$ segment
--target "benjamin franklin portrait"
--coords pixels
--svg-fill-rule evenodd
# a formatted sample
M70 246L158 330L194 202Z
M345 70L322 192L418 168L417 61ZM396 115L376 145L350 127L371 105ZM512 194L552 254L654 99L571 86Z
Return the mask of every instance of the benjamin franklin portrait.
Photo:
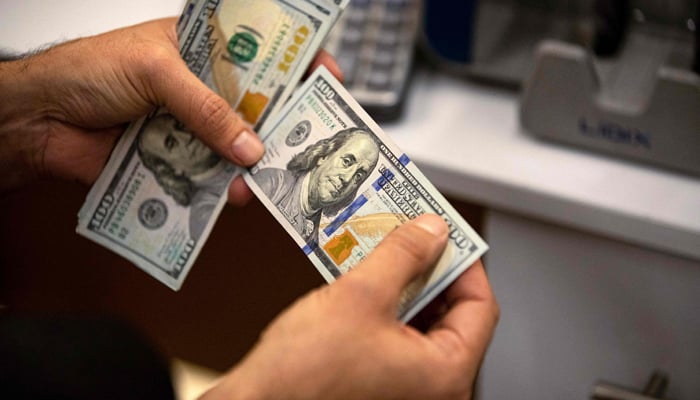
M322 214L333 216L350 204L356 196L359 188L365 181L375 167L379 156L378 144L372 134L359 128L350 128L338 132L331 137L318 141L293 157L286 165L286 169L272 168L264 168L251 176L271 201L305 240L316 240L318 236L318 227Z
M179 205L190 208L190 237L195 240L199 238L220 198L226 191L230 176L226 169L226 162L182 126L172 115L165 113L156 116L145 122L139 134L137 145L140 158L144 166L151 171L161 188Z

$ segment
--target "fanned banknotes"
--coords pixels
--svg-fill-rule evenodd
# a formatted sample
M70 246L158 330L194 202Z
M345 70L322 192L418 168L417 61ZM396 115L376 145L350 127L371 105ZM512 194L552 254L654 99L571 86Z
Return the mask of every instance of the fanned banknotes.
M130 125L119 141L102 173L92 188L79 214L77 232L123 256L173 289L179 289L207 238L226 200L227 188L237 169L201 143L178 121L164 109L159 109ZM258 128L279 109L295 88L347 0L190 0L186 4L177 26L181 55L192 72L221 96L253 127Z
M416 281L403 292L399 317L406 322L483 254L488 246L408 158L378 126L342 86L324 67L319 67L278 114L267 123L260 133L267 150L265 157L244 175L246 182L297 243L328 282L332 281L358 264L395 227L424 213L441 215L450 227L449 244L440 261L430 272Z

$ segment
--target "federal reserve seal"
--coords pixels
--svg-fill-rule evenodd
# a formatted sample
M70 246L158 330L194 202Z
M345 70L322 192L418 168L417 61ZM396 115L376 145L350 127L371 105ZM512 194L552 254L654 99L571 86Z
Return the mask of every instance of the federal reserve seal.
M293 130L287 135L285 142L287 146L294 147L299 145L307 139L310 134L311 130L311 123L307 120L303 120L297 124Z
M228 42L227 47L228 53L235 63L244 64L253 60L257 54L259 46L259 39L263 39L258 32L246 26L241 25L237 27L241 31L233 35Z
M168 210L166 204L162 201L156 198L152 198L144 201L140 206L138 212L138 216L139 220L144 227L151 230L157 229L163 226L168 216Z

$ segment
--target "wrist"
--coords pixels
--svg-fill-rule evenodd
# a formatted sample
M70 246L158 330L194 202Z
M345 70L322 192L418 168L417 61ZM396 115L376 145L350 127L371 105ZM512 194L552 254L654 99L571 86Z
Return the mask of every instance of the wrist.
M41 156L42 143L44 142L47 123L45 102L43 94L43 77L41 71L42 65L34 60L36 56L10 61L0 62L0 168L5 171L0 179L0 192L7 191L22 185L40 175L42 161Z

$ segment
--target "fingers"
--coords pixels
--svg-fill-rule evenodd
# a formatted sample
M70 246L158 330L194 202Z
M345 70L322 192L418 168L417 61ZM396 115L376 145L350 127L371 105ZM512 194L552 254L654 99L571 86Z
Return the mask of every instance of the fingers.
M316 56L308 69L309 74L315 70L318 66L323 65L340 81L343 82L343 73L333 56L325 50L322 49L318 51Z
M152 52L142 57L145 61L146 68L145 75L159 104L163 104L175 117L190 129L205 143L215 151L238 165L249 166L258 161L264 153L264 146L248 124L238 115L233 110L226 100L213 92L190 71L174 49ZM342 81L342 72L332 56L324 50L320 50L310 66L309 72L321 65L325 65L333 75ZM174 37L174 20L161 20L161 27L167 27L169 35Z
M243 176L237 176L232 182L228 190L228 203L232 205L237 207L241 207L245 205L250 201L254 194L247 185L242 177Z
M386 237L382 241L363 262L347 275L356 280L361 280L385 305L396 306L402 291L411 281L429 269L438 259L447 244L448 229L443 219L436 215L427 214L419 217L398 227Z
M227 101L212 91L190 71L175 49L152 50L144 64L144 80L146 80L159 104L163 105L181 122L196 134L199 139L222 156L239 165L248 166L258 161L264 153L263 145L250 126L237 115Z
M181 84L173 86L166 84L161 87L166 100L165 107L190 129L194 131L200 139L215 151L238 165L247 166L252 165L260 159L264 152L263 144L249 126L237 115L226 101L208 88L186 68L183 62L177 75Z
M429 334L433 339L441 343L448 352L454 352L465 348L472 354L484 354L491 339L500 313L498 305L485 273L483 265L479 259L450 286L445 294L449 310L439 322L435 324Z

